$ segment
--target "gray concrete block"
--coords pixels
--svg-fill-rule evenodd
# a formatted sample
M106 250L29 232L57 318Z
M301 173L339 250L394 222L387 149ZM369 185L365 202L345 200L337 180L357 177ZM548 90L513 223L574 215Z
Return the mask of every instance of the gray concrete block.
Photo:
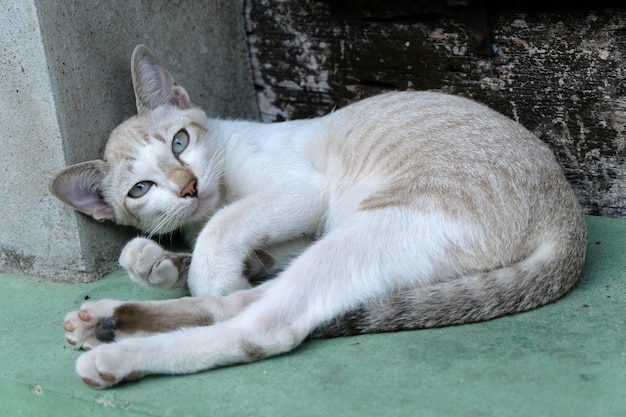
M172 73L190 93L192 100L203 107L212 116L257 118L254 88L251 80L246 43L242 0L188 1L174 4L164 1L51 2L40 0L9 0L0 16L0 38L4 40L0 53L0 125L5 136L0 143L0 167L3 177L0 187L0 270L37 275L61 281L90 281L118 267L117 258L123 244L136 232L109 224L101 224L73 211L52 197L47 189L49 179L65 165L100 157L109 133L115 126L135 113L129 65L132 48L139 43L147 44L165 61Z

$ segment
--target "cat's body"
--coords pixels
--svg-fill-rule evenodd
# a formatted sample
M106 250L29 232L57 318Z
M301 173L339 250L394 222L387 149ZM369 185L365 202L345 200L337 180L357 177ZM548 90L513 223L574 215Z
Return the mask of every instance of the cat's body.
M320 118L272 124L207 119L146 48L140 45L133 54L133 77L139 114L113 131L103 160L85 163L64 170L52 182L53 193L82 212L158 234L184 227L195 243L193 256L168 252L149 239L137 238L126 245L120 261L138 283L164 287L187 285L193 297L162 302L128 303L108 300L85 304L80 311L68 314L64 325L68 342L78 348L95 348L80 357L76 369L87 384L103 387L146 374L193 372L218 366L251 361L290 350L310 335L331 336L438 326L484 320L537 307L563 296L578 280L585 256L586 228L578 203L549 149L523 127L484 106L463 98L431 92L391 93L364 100ZM281 271L275 278L253 288L246 278Z

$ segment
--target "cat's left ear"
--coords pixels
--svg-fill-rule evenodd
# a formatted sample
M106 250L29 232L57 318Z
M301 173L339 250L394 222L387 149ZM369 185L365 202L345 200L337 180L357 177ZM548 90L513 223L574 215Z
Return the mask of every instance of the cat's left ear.
M184 110L192 105L188 94L185 89L177 84L166 68L152 52L149 48L144 45L137 45L134 50L131 59L131 66L132 78L135 94L138 114L143 114L155 108L165 104L173 105Z
M101 193L103 180L108 170L108 164L101 160L93 160L69 166L64 169L54 176L51 181L49 186L52 194L78 211L86 214L98 221L102 221L106 220L115 221L115 217L113 208L103 197Z

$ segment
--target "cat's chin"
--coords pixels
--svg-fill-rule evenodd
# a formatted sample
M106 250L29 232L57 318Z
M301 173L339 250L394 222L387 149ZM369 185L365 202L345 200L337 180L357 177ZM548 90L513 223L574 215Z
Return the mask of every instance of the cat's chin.
M217 206L220 196L216 193L208 193L204 195L201 194L192 201L187 200L184 206L180 206L175 210L159 216L153 216L153 221L142 224L129 224L142 230L149 235L160 235L167 234L179 229L195 224L204 224L214 212Z
M190 220L195 222L199 221L203 221L207 219L215 210L217 206L219 197L216 193L209 193L205 195L199 195L197 198L197 204L195 208L189 217Z

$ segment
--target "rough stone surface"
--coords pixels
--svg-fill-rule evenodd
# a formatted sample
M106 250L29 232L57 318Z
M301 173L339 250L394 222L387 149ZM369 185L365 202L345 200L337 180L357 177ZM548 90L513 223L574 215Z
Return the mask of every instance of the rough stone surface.
M626 74L623 69L626 47L626 9L621 1L602 1L576 6L553 0L538 2L450 0L429 1L335 0L250 0L246 10L251 59L262 120L273 121L321 115L355 100L388 90L436 89L466 96L485 103L523 124L552 146L586 213L620 217L626 216L626 135Z
M0 14L0 37L3 41L0 58L0 124L4 136L0 143L0 168L2 179L0 186L0 270L30 273L53 270L63 275L65 270L84 271L87 267L78 254L81 250L79 236L70 212L53 203L48 194L48 180L54 167L61 167L64 163L63 149L60 145L61 133L57 123L53 92L47 74L46 61L40 43L38 21L34 4L26 1L12 3L5 6Z
M65 165L101 156L109 132L119 123L135 113L130 74L130 54L137 43L145 43L162 57L174 76L190 91L191 98L214 116L256 118L257 112L247 52L242 0L225 0L174 2L116 1L80 2L51 2L42 0L12 1L4 3L0 19L0 37L4 40L0 50L0 123L5 137L0 143L0 168L5 179L0 184L0 270L33 274L59 280L92 280L118 267L117 259L121 246L136 232L107 224L99 224L65 207L48 193L48 183L53 174Z

